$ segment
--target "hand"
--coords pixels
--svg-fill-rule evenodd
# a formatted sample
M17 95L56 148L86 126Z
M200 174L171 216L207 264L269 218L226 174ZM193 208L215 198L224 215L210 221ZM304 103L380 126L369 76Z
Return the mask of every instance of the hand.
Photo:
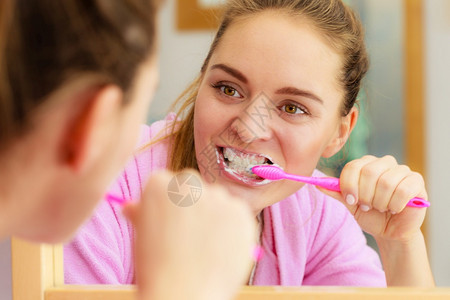
M245 203L233 198L222 188L203 184L201 198L190 207L177 207L168 197L168 185L175 174L168 172L161 172L150 179L139 204L127 207L125 213L135 225L137 234L136 245L136 258L137 280L140 299L193 299L197 300L208 299L231 299L240 286L244 284L252 264L251 253L256 240L256 230L255 221ZM195 172L200 180L200 175Z
M398 164L393 156L387 156L380 158L372 156L365 156L360 159L351 161L343 168L340 178L341 193L331 192L320 189L324 192L343 202L353 215L363 230L374 236L378 240L384 240L406 242L421 235L420 228L424 220L426 209L406 207L406 205L411 198L418 197L427 199L427 195L422 177L419 173L413 172L407 166Z

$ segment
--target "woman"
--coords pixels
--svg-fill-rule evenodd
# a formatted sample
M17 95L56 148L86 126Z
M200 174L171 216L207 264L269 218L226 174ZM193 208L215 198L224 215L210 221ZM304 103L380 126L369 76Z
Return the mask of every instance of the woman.
M50 1L7 1L0 2L0 152L0 234L2 238L13 235L34 242L56 243L68 240L77 228L91 213L94 207L103 196L107 186L129 157L136 142L138 126L144 119L157 82L156 18L160 4L156 1ZM243 280L249 267L254 224L246 206L236 201L229 202L229 195L220 189L204 187L202 197L211 198L191 210L177 211L170 206L166 192L167 184L174 175L164 171L152 178L146 187L147 193L136 207L127 207L127 213L135 223L139 239L136 248L139 257L139 296L143 299L179 299L181 294L191 299L210 299L211 295L221 295L220 299L229 299ZM234 239L238 246L230 247L219 238L211 239L205 244L207 251L226 250L225 255L235 260L235 265L227 267L195 252L182 234L194 241L206 234L225 234ZM174 277L183 275L190 278L175 291L170 288ZM217 284L211 288L204 288L199 282L207 274ZM186 253L181 259L178 252L162 251L175 245L186 247ZM201 258L205 260L205 268L193 268L189 261ZM157 265L151 258L138 253L152 253L161 259ZM237 224L226 225L230 217L237 215ZM220 226L211 226L209 220L213 216ZM198 228L196 232L185 230L191 227ZM165 228L155 233L157 227ZM244 229L236 234L236 228ZM159 214L153 217L156 208ZM209 203L215 203L220 209Z
M150 147L138 154L113 187L113 191L131 199L139 195L139 182L155 170L165 168L177 171L187 168L198 169L205 180L223 185L231 194L240 196L248 203L260 225L260 239L265 255L254 267L248 278L248 283L258 285L352 285L357 286L434 285L428 262L423 236L420 230L426 210L406 207L407 201L416 196L427 198L422 176L399 164L390 156L379 158L367 156L347 164L341 174L341 193L322 192L298 182L261 180L250 171L251 166L259 164L277 164L287 172L307 176L322 174L315 170L320 157L330 157L342 148L356 123L358 114L355 104L361 81L367 70L368 64L361 24L350 8L337 0L236 0L228 2L223 19L198 78L184 94L180 112L152 125L141 132L141 146L150 142ZM78 283L78 274L94 274L107 283L108 266L99 271L92 267L97 264L107 265L103 257L87 254L92 246L85 243L87 236L105 231L101 224L88 224L72 244L66 248L66 277L69 282ZM94 245L101 250L111 244L126 245L131 242L123 236L125 224L115 218L105 226L121 238L103 238ZM379 246L384 273L377 256L366 244L361 228L374 236ZM125 271L132 274L132 267L123 264L123 257L132 253L112 251L108 257L114 257ZM114 215L115 208L104 205L95 214L96 220L105 220L108 215ZM118 271L111 280L115 283L128 283ZM74 267L74 262L84 258L88 262Z

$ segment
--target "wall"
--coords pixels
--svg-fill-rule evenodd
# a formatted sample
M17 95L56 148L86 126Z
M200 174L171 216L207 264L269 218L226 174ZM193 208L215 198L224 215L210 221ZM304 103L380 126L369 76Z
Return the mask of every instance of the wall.
M450 85L450 0L425 1L426 39L426 111L427 177L428 191L432 205L429 211L429 245L433 271L438 285L450 286L450 200L449 194L450 178L449 174L450 168Z
M400 162L404 162L404 129L403 96L404 83L403 72L404 68L403 63L404 58L403 51L403 6L401 0L356 0L353 5L359 10L366 32L366 43L370 58L370 68L364 82L364 87L367 97L366 102L367 116L369 121L370 135L368 142L368 152L376 156L393 155Z
M175 9L175 0L168 0L165 5L160 17L160 35L161 39L160 58L160 85L152 103L148 119L148 123L163 118L166 114L171 104L197 75L209 49L209 46L213 39L213 31L199 31L181 32L176 30Z

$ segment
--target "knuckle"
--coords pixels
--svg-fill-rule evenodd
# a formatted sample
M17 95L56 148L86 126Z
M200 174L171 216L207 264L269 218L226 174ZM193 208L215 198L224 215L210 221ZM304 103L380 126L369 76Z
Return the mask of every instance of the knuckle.
M372 160L376 158L375 156L371 155L365 155L360 159L367 160Z
M412 172L411 176L413 176L415 180L417 180L421 185L425 185L424 179L422 175L420 173L416 172Z
M406 173L411 172L411 168L410 170L409 166L405 165L399 165L398 167L400 171L402 171Z
M356 162L356 160L352 160L354 161L351 161L345 164L345 166L343 168L343 172L347 172L355 168Z
M397 164L397 161L395 157L391 155L386 155L382 157L382 159L389 162L390 163Z
M373 177L378 175L378 170L374 167L370 166L366 166L361 169L361 174L362 176Z
M404 185L402 185L398 187L395 192L400 199L404 199L410 197L411 191L412 190L408 187Z
M389 180L391 179L387 177L389 176L384 176L382 175L379 179L377 183L378 188L382 191L385 191L390 189L392 185L392 180Z

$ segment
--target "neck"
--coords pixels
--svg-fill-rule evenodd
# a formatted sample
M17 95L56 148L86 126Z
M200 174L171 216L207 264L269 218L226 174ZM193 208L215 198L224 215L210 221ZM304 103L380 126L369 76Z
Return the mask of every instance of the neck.
M16 201L16 196L14 184L13 180L10 179L14 177L14 174L11 174L11 163L8 163L12 160L7 160L8 156L2 155L0 158L0 164L2 167L0 171L0 238L2 239L12 234L12 229L14 220L11 218L14 204Z
M6 211L3 206L4 206L3 203L7 200L2 196L0 196L0 240L2 240L7 237L9 236L10 232L8 224L10 223L8 219L7 218L7 214L5 214ZM2 186L1 184L0 189L3 189L3 185Z
M49 172L48 167L46 172L40 172L47 166L46 161L40 161L33 158L37 155L28 149L31 149L22 145L19 147L11 147L11 149L0 154L0 165L2 166L0 170L0 238L20 233L24 224L31 215L35 205L45 196L42 192L48 178L45 173Z

